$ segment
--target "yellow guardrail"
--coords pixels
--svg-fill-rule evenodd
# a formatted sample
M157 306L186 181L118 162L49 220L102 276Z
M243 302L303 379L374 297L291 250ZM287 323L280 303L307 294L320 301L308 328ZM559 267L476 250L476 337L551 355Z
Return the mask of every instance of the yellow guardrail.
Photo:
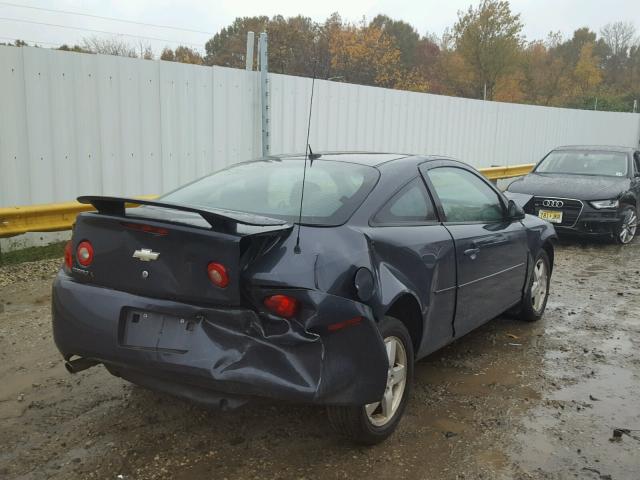
M536 164L519 164L521 165L491 167L478 169L482 174L490 180L494 180L512 178L522 176L528 174Z
M74 223L77 215L82 212L95 210L92 205L84 204L74 201L62 203L0 208L0 238L9 237L30 232L48 232L69 230ZM136 197L142 199L150 199L157 198L156 194Z
M29 232L43 232L62 231L71 229L77 215L82 212L94 210L92 206L75 202L0 208L0 238L13 236ZM532 163L512 166L502 167L493 167L478 169L481 173L491 180L510 178L526 175L534 167ZM149 199L157 197L150 195L138 197Z

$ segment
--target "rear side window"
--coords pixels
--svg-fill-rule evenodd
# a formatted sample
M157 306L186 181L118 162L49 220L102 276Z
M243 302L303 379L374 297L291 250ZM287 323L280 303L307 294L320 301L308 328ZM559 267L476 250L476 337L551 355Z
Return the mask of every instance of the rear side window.
M388 201L372 219L373 224L390 226L395 225L413 225L436 221L435 211L421 178L417 178L410 182L392 197Z
M477 176L466 170L454 167L438 167L428 171L428 175L440 200L448 222L494 222L504 220L503 206L496 192Z
M635 150L634 155L635 173L638 174L640 174L640 151L636 151Z

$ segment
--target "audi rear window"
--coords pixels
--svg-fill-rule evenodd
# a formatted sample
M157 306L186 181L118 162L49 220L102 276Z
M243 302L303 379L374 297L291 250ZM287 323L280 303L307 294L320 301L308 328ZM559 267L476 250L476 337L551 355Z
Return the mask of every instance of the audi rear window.
M238 164L205 177L163 196L162 200L175 203L208 208L231 210L282 219L292 223L298 223L303 176L304 161L299 159L270 159ZM307 163L307 167L302 210L302 224L332 226L343 224L362 203L377 181L379 174L377 169L366 165L318 159Z

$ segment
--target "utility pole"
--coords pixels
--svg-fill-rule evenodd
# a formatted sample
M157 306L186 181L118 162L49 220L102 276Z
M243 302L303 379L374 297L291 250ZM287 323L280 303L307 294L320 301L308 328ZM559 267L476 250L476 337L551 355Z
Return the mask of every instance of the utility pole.
M487 94L487 85L485 81L483 91L483 100L485 100L486 102Z
M262 157L270 156L270 89L268 73L268 38L266 32L262 32L259 37L259 50L260 72L262 125Z
M255 37L253 31L249 31L247 34L246 55L246 70L251 71L253 70L254 46L255 44Z
M635 99L633 105L633 113L636 113L637 111L638 101L639 100Z
M598 100L597 96L595 99L594 106L594 111L597 111Z

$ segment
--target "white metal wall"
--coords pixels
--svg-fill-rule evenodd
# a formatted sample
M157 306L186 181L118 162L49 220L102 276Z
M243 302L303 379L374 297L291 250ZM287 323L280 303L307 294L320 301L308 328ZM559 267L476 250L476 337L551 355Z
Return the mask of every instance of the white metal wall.
M637 146L640 138L640 114L577 110L493 102L402 91L316 80L310 141L313 151L350 149L449 155L478 167L534 163L555 146L571 144L603 144ZM271 74L272 109L271 119L273 125L272 152L304 151L311 80L275 74Z
M165 62L146 61L119 57L81 54L34 48L0 47L0 206L20 205L69 201L81 194L93 193L116 194L144 194L159 193L232 163L260 155L259 119L256 115L259 105L258 77L256 73L226 68L212 68Z
M35 48L0 47L0 207L74 200L79 194L139 194L162 193L212 170L260 155L260 102L258 73L242 70L73 53ZM400 91L317 80L310 142L313 150L366 150L442 154L457 157L478 167L534 162L556 145L582 143L637 145L640 133L640 115L551 108L481 101ZM304 152L311 79L271 74L271 117L272 153Z

